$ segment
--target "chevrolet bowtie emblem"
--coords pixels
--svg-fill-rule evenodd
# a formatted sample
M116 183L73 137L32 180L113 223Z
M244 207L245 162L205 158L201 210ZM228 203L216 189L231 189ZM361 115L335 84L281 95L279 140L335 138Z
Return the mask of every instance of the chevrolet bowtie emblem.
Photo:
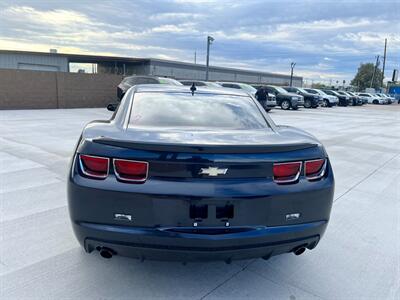
M225 175L227 173L228 169L226 168L222 169L215 167L210 167L206 168L201 168L199 174L201 175L216 176L221 175Z

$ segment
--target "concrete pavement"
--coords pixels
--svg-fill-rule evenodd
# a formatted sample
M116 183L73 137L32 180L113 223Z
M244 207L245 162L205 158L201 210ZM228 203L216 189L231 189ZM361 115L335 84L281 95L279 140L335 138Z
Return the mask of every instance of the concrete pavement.
M68 162L82 128L90 120L108 118L111 114L104 109L0 111L0 292L1 299L148 299L160 298L175 299L313 299L400 299L400 105L393 104L388 106L340 107L293 111L272 110L270 114L276 123L297 126L311 132L324 143L330 156L336 177L335 201L328 230L317 248L298 257L291 254L274 257L270 261L257 260L239 261L228 265L222 262L179 264L181 263L140 261L116 256L110 260L104 260L97 254L85 254L73 236L68 216L65 185Z

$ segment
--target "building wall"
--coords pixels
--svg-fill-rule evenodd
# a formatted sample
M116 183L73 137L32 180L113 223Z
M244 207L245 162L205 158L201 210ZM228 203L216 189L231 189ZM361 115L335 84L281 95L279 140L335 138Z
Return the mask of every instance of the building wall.
M103 56L97 63L97 70L99 74L113 74L124 75L124 63L125 65L125 75L146 75L165 76L180 79L190 79L205 80L206 69L204 65L199 65L153 59L138 59L135 61L123 60L116 58L110 57L105 60ZM69 60L73 61L73 56L57 54L41 53L36 54L20 52L11 53L5 52L0 52L0 68L7 69L18 69L48 71L69 72ZM237 70L210 66L209 79L213 81L234 81L258 84L265 84L288 85L290 80L290 76L286 75L244 70ZM293 82L294 86L302 86L302 77L294 77ZM91 63L95 63L95 58L91 57Z
M68 61L67 57L52 55L41 55L23 54L17 53L13 54L9 53L0 53L0 69L21 69L30 70L47 71L51 71L68 72Z
M150 69L149 64L145 62L135 63L123 63L121 62L116 64L113 62L102 62L97 64L97 69L98 73L108 74L112 74L125 75L127 76L132 75L149 75L149 71ZM124 67L125 64L125 69ZM125 74L124 73L125 70Z
M108 103L116 101L116 87L122 79L121 75L99 74L92 74L53 72L0 69L0 109L33 109L56 108L73 108L96 107L105 107Z
M234 70L215 67L210 67L209 74L209 80L214 81L234 81L255 84L259 83L264 84L289 85L290 80L290 76L278 74L271 74L242 70ZM150 71L149 75L172 77L176 79L190 79L205 80L206 71L205 66L201 65L196 66L194 65L189 65L169 63L156 61L151 61L150 66ZM302 77L293 77L293 85L298 86L302 86Z

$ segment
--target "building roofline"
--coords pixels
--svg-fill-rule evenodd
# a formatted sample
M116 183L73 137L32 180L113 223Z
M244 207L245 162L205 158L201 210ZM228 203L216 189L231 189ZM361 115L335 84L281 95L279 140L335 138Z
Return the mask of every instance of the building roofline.
M59 57L63 57L67 58L69 62L82 63L108 62L112 62L116 61L130 63L137 63L154 62L159 63L172 64L205 70L206 66L202 64L197 64L186 62L154 58L140 58L113 56L98 55L78 54L59 53L43 52L28 51L16 50L0 50L0 54L21 54ZM249 74L265 76L271 76L283 78L287 78L291 75L287 75L278 73L258 71L246 69L241 69L237 68L214 66L210 66L209 69L215 71L243 73ZM301 76L293 76L293 79L301 80L304 78Z

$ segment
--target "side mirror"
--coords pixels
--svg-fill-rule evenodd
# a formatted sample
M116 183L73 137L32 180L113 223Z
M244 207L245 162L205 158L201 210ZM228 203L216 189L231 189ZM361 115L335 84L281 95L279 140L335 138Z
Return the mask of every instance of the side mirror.
M111 103L107 105L107 110L110 111L116 111L116 110L118 106L118 104L116 103Z

